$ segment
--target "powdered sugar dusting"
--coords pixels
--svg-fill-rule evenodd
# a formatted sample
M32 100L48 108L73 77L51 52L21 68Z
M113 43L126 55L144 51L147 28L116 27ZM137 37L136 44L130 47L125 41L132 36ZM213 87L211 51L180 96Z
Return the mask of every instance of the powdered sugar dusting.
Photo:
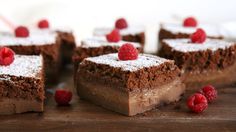
M125 29L122 29L121 28L120 33L122 36L125 35L135 35L140 33L145 32L145 27L143 26L132 26L134 27L129 27ZM109 33L113 30L113 28L109 28L106 27L102 28L95 28L93 33L95 37L96 36L104 36Z
M201 28L204 29L207 35L207 36L216 37L221 37L222 35L219 27L205 24L201 25L200 25L197 27L185 27L180 24L176 24L164 23L166 24L162 24L161 27L166 30L172 32L174 34L183 33L187 34L191 34L195 32L197 28Z
M10 33L0 33L0 45L3 46L8 46L21 45L25 46L32 45L42 45L55 44L56 40L56 33L49 32L42 30L30 30L30 36L25 38L23 38L15 37L15 35Z
M42 63L42 56L33 56L19 55L15 55L15 58L12 64L8 66L1 66L0 64L0 75L10 75L20 77L18 76L29 77L37 77L37 75L42 69L43 64Z
M149 68L147 67L157 66L165 62L169 61L171 60L169 60L155 56L146 54L139 54L138 59L134 60L122 61L118 59L118 54L116 53L112 53L114 54L109 54L96 57L90 57L85 59L85 61L89 61L100 64L108 65L112 67L115 67L120 68L124 71L136 71L143 68Z
M123 41L115 42L108 42L105 37L92 37L94 38L85 39L81 41L81 47L86 48L96 47L109 46L113 46L120 47L125 43L129 43L133 45L133 46L137 48L142 46L138 43L130 42Z
M162 41L168 45L173 48L173 50L184 52L190 52L206 50L210 50L215 51L219 49L224 49L236 44L236 43L224 41L225 40L211 39L206 39L206 41L202 44L198 44L192 43L191 44L190 39L165 39Z

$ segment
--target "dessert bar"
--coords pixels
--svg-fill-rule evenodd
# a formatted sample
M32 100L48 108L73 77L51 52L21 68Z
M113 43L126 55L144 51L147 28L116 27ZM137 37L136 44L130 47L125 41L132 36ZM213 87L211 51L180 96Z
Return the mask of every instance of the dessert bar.
M173 61L162 58L156 56L144 54L139 54L137 60L129 60L125 61L119 60L117 52L112 54L108 54L95 57L90 57L85 59L80 63L79 68L77 72L77 76L76 81L78 94L81 99L85 99L103 107L122 114L126 115L131 116L153 109L157 106L163 104L167 104L173 102L178 101L185 90L185 87L181 80L179 68L175 65Z
M42 112L43 110L44 98L44 76L43 60L42 56L33 56L19 55L15 55L13 63L7 66L0 65L0 114L10 114L28 112L32 111L37 112Z

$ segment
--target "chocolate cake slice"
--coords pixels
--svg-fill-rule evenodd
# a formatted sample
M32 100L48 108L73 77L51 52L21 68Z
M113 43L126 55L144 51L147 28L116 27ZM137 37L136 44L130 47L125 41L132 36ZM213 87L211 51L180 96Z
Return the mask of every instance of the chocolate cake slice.
M29 37L21 38L17 37L16 38L14 34L8 33L0 33L1 38L0 41L0 45L3 46L8 47L12 49L17 53L15 54L28 55L37 55L42 54L44 61L46 76L46 81L49 82L53 82L57 81L58 71L59 71L60 57L59 53L60 47L60 39L56 33L46 32L48 31L31 30L31 33Z
M106 37L95 37L91 38L85 39L81 41L81 45L76 47L75 51L74 52L73 58L75 70L76 71L78 67L78 65L84 58L97 56L112 53L117 53L119 48L125 43L128 43L125 41L113 42L109 42L104 38ZM143 50L143 49L139 43L130 43L133 44L141 53Z
M118 54L116 53L94 57L90 57L83 60L78 69L76 82L77 86L77 91L80 98L88 100L96 104L113 111L118 112L125 115L132 116L152 109L164 103L169 104L167 103L178 101L185 90L185 86L182 82L180 75L180 71L173 61L165 59L155 56L144 54L140 54L137 60L122 61L118 59Z
M134 27L129 27L124 29L120 29L120 33L122 37L122 40L131 42L135 42L140 43L144 48L145 40L145 27L141 26L132 26ZM101 28L95 28L93 33L95 37L96 36L104 36L110 33L113 29L114 28L108 28L105 27Z
M184 75L185 79L184 81L189 89L198 88L208 84L211 84L218 87L232 84L232 83L236 82L236 73L235 75L236 67L236 43L232 42L228 42L223 40L212 39L208 39L204 42L200 44L198 43L191 43L190 39L164 39L162 42L162 47L160 50L160 56L166 58L175 60L176 63L179 67Z
M35 112L41 112L43 111L44 93L44 83L43 60L42 56L31 56L19 55L15 55L15 59L13 63L11 65L7 66L1 66L0 64L0 114L10 114L28 112L32 111Z

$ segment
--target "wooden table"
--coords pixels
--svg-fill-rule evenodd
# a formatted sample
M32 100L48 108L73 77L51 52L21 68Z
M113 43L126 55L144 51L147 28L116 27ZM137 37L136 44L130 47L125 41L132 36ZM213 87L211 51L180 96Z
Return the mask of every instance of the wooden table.
M180 102L147 112L143 114L132 117L127 117L107 110L85 101L79 100L75 93L70 107L58 107L55 103L52 95L48 91L45 107L45 113L29 113L12 115L4 116L0 116L0 132L5 131L38 131L42 132L49 131L80 131L78 132L87 131L147 131L158 131L156 130L165 131L192 131L208 131L206 132L215 131L236 131L236 87L232 87L219 88L219 97L217 101L209 105L209 108L203 114L196 114L189 112L185 104L186 97L193 93L188 91ZM63 75L60 82L66 82L67 86L73 89L72 70L67 69Z

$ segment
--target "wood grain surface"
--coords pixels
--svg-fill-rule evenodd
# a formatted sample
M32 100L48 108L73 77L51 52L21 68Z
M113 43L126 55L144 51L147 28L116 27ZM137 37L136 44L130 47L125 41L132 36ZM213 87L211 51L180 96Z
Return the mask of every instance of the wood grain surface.
M49 131L80 131L78 132L87 131L127 131L179 131L184 132L205 131L209 132L213 131L215 132L236 131L236 87L227 87L218 89L219 97L217 101L209 105L208 109L203 114L196 114L189 112L185 104L186 97L194 92L187 92L184 97L180 102L166 106L132 117L128 117L115 113L94 105L88 102L79 99L75 93L70 107L58 107L54 101L52 94L55 87L59 86L57 85L53 86L47 86L51 90L47 90L47 99L45 103L45 112L41 113L30 113L0 116L0 132L5 131L38 131L42 132ZM64 83L66 87L73 89L72 68L68 68L67 70L63 70L62 78L59 80Z

